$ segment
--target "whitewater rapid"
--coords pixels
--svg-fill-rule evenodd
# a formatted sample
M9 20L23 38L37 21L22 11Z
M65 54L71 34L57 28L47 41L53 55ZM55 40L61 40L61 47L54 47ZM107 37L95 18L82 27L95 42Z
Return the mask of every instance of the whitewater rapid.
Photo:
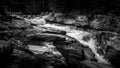
M88 46L92 51L95 55L95 59L96 58L98 62L103 63L109 64L107 60L104 59L104 56L97 53L97 44L96 40L92 37L92 34L86 31L80 30L76 30L76 29L72 27L72 28L68 26L62 26L51 24L44 24L46 25L42 25L42 27L51 28L58 30L66 31L66 35L74 38L79 41L79 42L85 46ZM89 40L87 41L86 41L82 39L86 36L90 36Z
M41 27L39 28L34 27L34 29L39 29L43 27L43 28L57 30L61 31L65 31L67 36L73 37L73 38L77 40L82 44L85 46L88 46L92 51L95 55L95 59L96 58L98 62L103 63L109 64L107 60L104 59L104 56L97 53L97 47L98 49L97 45L96 38L95 40L92 36L92 33L78 29L75 28L77 27L71 26L67 26L56 24L46 23L45 18L47 18L47 16L43 16L45 17L38 19L39 18L35 19L28 20L30 21L34 24L37 24L37 27ZM86 41L82 39L86 36L90 36L89 40Z

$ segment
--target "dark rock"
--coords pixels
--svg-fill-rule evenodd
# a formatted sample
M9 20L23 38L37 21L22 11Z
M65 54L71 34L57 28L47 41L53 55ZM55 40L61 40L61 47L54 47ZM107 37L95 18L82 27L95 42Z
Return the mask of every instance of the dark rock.
M0 66L4 68L10 65L13 60L13 57L10 55L13 53L14 45L15 44L13 44L8 41L1 40L0 43L0 61L1 59L0 64L1 62Z
M81 39L81 37L77 39L71 37L66 35L67 34L67 30L65 31L52 28L50 30L49 26L47 27L43 27L37 24L35 25L31 25L31 22L27 21L28 20L20 19L14 20L10 23L11 22L4 22L0 24L1 28L0 37L1 41L0 42L0 60L4 60L4 62L2 63L4 67L11 68L114 68L111 66L112 65L117 68L119 68L120 67L119 64L120 63L119 56L120 47L119 44L119 34L118 34L114 32L110 32L109 27L111 30L111 26L108 21L112 19L108 17L107 21L104 16L102 18L100 15L100 19L98 18L100 22L97 24L93 23L93 21L91 25L82 23L82 24L77 23L82 26L87 25L87 26L91 26L93 29L85 32L87 32L93 35L94 34L95 35L94 37L90 36L86 36ZM92 51L94 51L91 49L87 47L90 47L88 42L91 38L91 37L96 40L96 45L97 53L100 55L105 56L102 58L106 59L111 65L102 63L98 63L95 55ZM64 22L62 18L61 20L58 16L55 21L60 22ZM70 24L71 29L79 31L80 29L74 25L76 29L74 29ZM85 22L84 19L80 20L83 22L88 23L88 22L85 16ZM66 26L66 25L69 26L68 24L61 23L61 25ZM76 34L79 37L80 34L82 34L82 32L77 34L77 31ZM104 29L101 31L96 31L100 29ZM72 34L71 32L71 35L74 34L74 30ZM68 30L68 34L70 31L72 30ZM80 41L83 42L83 43L80 43ZM84 28L86 27L82 27L80 28ZM99 57L99 56L97 57L98 59ZM43 25L46 23L42 24ZM56 23L51 23L54 24ZM106 30L107 28L107 32Z
M83 48L82 48L81 44L76 43L78 42L74 43L71 43L71 41L67 42L64 41L63 43L62 38L57 38L54 42L54 44L56 47L62 54L65 58L66 59L66 63L69 64L75 64L82 60L84 60ZM75 41L74 40L74 42L75 42ZM57 44L57 42L58 42L58 43ZM65 43L66 43L66 44L65 45Z
M20 28L30 28L31 24L30 26L30 22L23 20L13 20L12 23L13 26L11 27L14 27L15 29L15 27L19 29Z
M106 60L107 59L114 67L119 68L119 62L120 64L119 60L120 61L118 57L119 57L119 49L120 51L119 46L119 34L115 33L103 32L99 33L102 35L100 37L100 34L98 39L101 39L99 41L99 45L98 46L102 47L99 49L103 52L102 56L103 54Z
M101 63L98 63L93 61L85 60L86 61L82 61L79 63L83 64L83 68L115 68L110 65L105 64Z
M105 56L105 58L107 58L111 63L114 67L119 68L120 67L119 62L120 64L120 58L119 60L120 54L119 56L120 51L118 50L119 51L115 50L116 49L110 46L108 47L107 48L106 52L107 52Z
M91 49L87 48L84 48L84 53L86 61L87 60L95 61L95 59L96 61L95 56Z

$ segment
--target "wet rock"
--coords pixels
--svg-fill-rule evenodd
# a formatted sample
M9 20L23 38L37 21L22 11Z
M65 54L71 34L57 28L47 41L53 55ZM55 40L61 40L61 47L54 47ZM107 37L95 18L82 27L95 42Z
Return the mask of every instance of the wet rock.
M96 61L95 56L91 49L87 48L84 48L84 53L86 61L87 60Z
M29 24L32 24L28 21L22 20L13 20L11 24L13 25L12 28L28 28L32 25Z
M10 63L12 64L8 66L11 68L13 67L20 68L24 68L28 67L32 68L37 67L35 68L39 67L41 67L45 68L43 66L46 61L45 59L41 58L39 58L33 54L33 53L29 51L29 52L26 51L28 50L23 48L21 49L17 49L19 48L15 49L14 50L12 55L14 58L14 59L12 63Z
M115 33L105 32L101 32L100 34L99 32L99 37L101 37L97 39L101 39L99 41L99 45L97 46L99 46L98 50L100 50L104 53L101 54L105 56L104 57L109 63L113 65L117 68L120 66L118 65L120 62L119 61L119 57L118 59L119 55L119 34Z
M45 46L33 45L28 45L28 49L34 53L35 55L39 57L40 56L41 57L42 56L47 60L48 60L50 64L56 64L54 65L60 64L64 64L65 62L65 60L61 53L55 49L55 46L47 42L44 42L43 45Z
M73 41L74 43L64 41L64 43L61 38L57 38L54 42L54 44L56 47L62 54L65 58L67 64L75 64L82 60L84 60L84 56L82 46L81 45L83 44L80 44L75 41Z
M108 25L107 26L109 25L109 18L108 16L108 20L104 19L104 17L101 18L101 16L90 25L86 16L80 16L76 19L72 18L66 18L60 14L58 13L59 14L48 15L36 17L32 19L25 18L17 20L13 20L11 24L10 26L5 26L10 24L10 23L5 24L7 23L4 22L5 27L1 27L7 31L1 30L0 35L1 39L0 44L0 53L1 61L3 58L3 60L7 59L8 63L4 62L3 61L3 66L7 65L8 68L56 68L74 68L72 67L79 68L114 68L110 65L112 65L117 68L118 67L119 68L119 53L120 49L119 42L119 34L115 33L116 32L104 31L96 31L99 29L107 29L109 28L104 26ZM87 30L81 29L78 27L76 27L77 25L67 25L70 24L76 24L74 23L79 23L77 24L83 26L87 25L93 27L93 29ZM53 18L47 20L52 20L52 23L45 20L51 16ZM63 23L58 23L58 22L62 22ZM106 24L103 23L106 22ZM55 21L56 23L53 22ZM12 47L11 45L12 42Z
M83 64L83 68L115 68L110 65L105 64L101 63L98 63L93 61L85 60L86 61L82 61L79 63Z

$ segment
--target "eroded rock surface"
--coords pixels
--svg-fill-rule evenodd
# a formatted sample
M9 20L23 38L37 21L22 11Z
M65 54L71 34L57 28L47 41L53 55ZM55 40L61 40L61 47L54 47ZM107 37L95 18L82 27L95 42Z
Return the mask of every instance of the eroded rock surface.
M11 21L11 23L7 23L7 24L3 21L1 25L6 25L2 27L0 27L4 30L0 30L0 37L1 35L0 44L0 58L1 60L5 60L3 63L4 68L119 68L119 62L120 64L119 55L119 49L120 51L119 42L119 36L118 32L111 31L107 30L96 30L99 29L98 24L102 24L99 22L89 22L87 17L85 16L80 16L72 18L72 19L68 17L64 16L61 16L63 15L59 13L53 14L51 13L46 15L40 16L34 18L30 18L30 19L26 17L15 15L11 15L20 19L16 19ZM84 27L87 26L94 26L90 28L88 28Z

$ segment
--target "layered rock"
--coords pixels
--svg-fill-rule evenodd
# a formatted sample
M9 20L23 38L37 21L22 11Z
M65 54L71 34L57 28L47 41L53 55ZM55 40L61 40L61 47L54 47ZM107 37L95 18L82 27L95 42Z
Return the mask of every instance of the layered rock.
M11 21L10 25L8 24L6 24L8 29L5 28L7 27L3 27L4 31L1 30L0 32L1 38L0 48L2 49L0 51L1 55L1 59L5 60L6 58L10 58L8 64L2 66L4 66L8 68L41 68L39 67L44 68L74 68L72 67L81 68L112 68L116 67L117 68L119 65L119 34L116 32L97 30L95 30L100 28L96 28L97 27L96 24L92 24L90 25L90 23L86 17L82 16L77 18L78 19L72 19L75 21L71 21L71 19L69 19L71 23L66 22L66 21L68 19L64 18L59 20L57 18L59 18L55 16L58 16L56 15L49 14L51 15L46 15L35 18L30 18L32 19L21 17L17 17L21 19L19 19ZM87 28L87 29L83 26L90 26L92 25L93 26L95 25L96 29ZM56 18L56 19L54 19L54 15ZM57 14L60 15L62 14ZM67 19L65 20L62 19Z

